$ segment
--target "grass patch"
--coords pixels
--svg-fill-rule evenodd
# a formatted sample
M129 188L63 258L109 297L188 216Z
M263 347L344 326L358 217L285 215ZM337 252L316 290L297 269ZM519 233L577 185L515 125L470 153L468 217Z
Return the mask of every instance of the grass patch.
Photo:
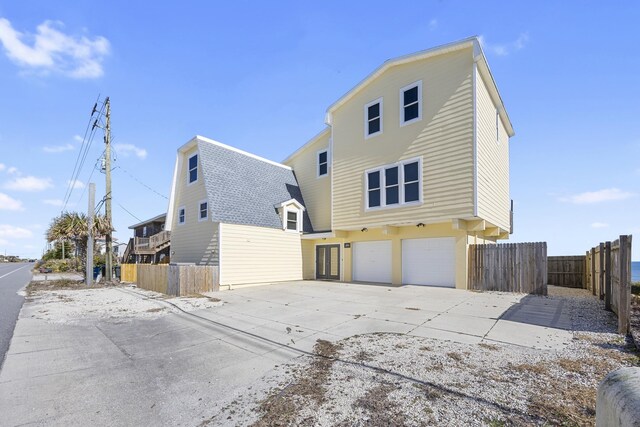
M464 359L463 358L459 353L455 352L450 352L446 354L452 359L458 362L460 362Z
M87 287L84 281L79 281L67 279L62 279L60 280L32 281L26 288L26 292L28 296L32 296L35 293L41 291L66 290L93 289L105 287L104 284L95 284Z
M479 342L481 343L478 343L478 346L485 349L495 351L499 351L500 349L501 348L497 345L487 343L483 342Z
M640 282L632 282L631 285L631 291L633 295L640 296Z
M281 390L275 391L260 403L258 410L262 415L252 426L256 427L296 425L296 421L303 404L306 406L308 402L319 406L326 401L327 383L333 364L341 349L341 345L337 345L325 340L317 340L314 349L315 357L308 369L298 373L292 382Z

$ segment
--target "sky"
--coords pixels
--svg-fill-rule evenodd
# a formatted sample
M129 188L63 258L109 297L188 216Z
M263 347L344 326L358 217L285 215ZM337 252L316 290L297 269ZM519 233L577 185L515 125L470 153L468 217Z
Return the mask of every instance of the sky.
M101 132L96 133L77 178L73 174L94 102L111 97L113 148L113 217L117 240L126 243L132 234L127 226L166 212L177 148L196 135L202 135L276 161L281 161L324 128L325 109L386 60L475 35L480 36L487 58L516 133L510 143L511 195L516 206L512 242L547 241L549 255L581 254L601 241L613 240L620 234L636 234L632 259L640 261L640 91L637 23L640 19L640 5L636 2L539 1L523 2L484 1L480 2L444 1L366 2L328 1L319 2L197 1L127 2L116 0L103 4L86 1L0 1L0 253L39 258L46 246L44 234L50 222L63 209L87 212L86 182L96 182L98 201L104 197L104 177L99 168L104 146Z

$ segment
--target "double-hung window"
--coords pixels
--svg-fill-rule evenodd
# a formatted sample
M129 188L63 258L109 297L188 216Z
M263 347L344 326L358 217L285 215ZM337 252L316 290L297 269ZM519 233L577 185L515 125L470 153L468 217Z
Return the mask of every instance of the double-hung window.
M186 220L186 208L184 207L180 207L178 210L178 224L185 224Z
M364 110L365 139L383 133L383 98L380 98L365 105Z
M208 218L208 202L205 200L198 203L198 211L199 209L198 217L199 221L206 221Z
M326 176L328 173L328 150L322 150L317 153L317 176L319 177Z
M190 184L197 181L198 177L198 156L199 155L195 154L188 158L188 183Z
M287 219L286 226L287 230L294 231L298 231L298 212L296 211L287 211Z
M414 158L397 163L383 166L369 170L365 172L366 198L365 203L365 210L383 207L388 207L401 206L409 204L421 203L422 199L422 175L421 158Z
M422 81L418 81L402 88L400 91L400 103L401 107L400 112L400 125L402 126L421 120L422 116Z

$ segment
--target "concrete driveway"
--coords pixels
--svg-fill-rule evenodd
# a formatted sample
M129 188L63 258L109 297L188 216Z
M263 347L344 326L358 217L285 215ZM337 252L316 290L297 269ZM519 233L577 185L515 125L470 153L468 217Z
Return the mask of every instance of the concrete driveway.
M27 302L23 309L0 378L0 412L6 425L32 424L39 425L196 425L218 413L221 407L248 390L263 386L262 379L276 367L308 353L319 338L334 341L357 334L389 332L456 341L469 344L491 341L548 349L564 346L571 340L570 325L567 314L550 299L509 294L479 293L449 289L408 286L397 288L387 286L306 281L245 288L210 294L225 301L222 306L190 313L171 314L151 320L109 321L77 325L58 325L31 318L33 308ZM168 304L158 299L157 305Z

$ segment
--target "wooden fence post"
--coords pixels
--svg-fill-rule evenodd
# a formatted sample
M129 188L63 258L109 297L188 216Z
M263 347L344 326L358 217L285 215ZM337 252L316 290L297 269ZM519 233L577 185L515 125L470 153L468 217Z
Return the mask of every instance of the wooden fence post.
M592 248L591 251L591 290L593 295L596 295L596 273L595 252L595 248Z
M611 259L611 242L607 241L605 244L605 286L604 291L605 309L611 311L611 302L612 282Z
M605 273L604 269L605 267L605 247L604 243L599 243L599 255L598 259L599 263L599 267L598 290L598 296L601 301L604 297Z
M630 298L631 291L630 284L631 249L631 236L621 235L620 238L620 247L619 251L620 268L619 299L620 301L618 309L618 332L621 334L627 334L629 330Z

